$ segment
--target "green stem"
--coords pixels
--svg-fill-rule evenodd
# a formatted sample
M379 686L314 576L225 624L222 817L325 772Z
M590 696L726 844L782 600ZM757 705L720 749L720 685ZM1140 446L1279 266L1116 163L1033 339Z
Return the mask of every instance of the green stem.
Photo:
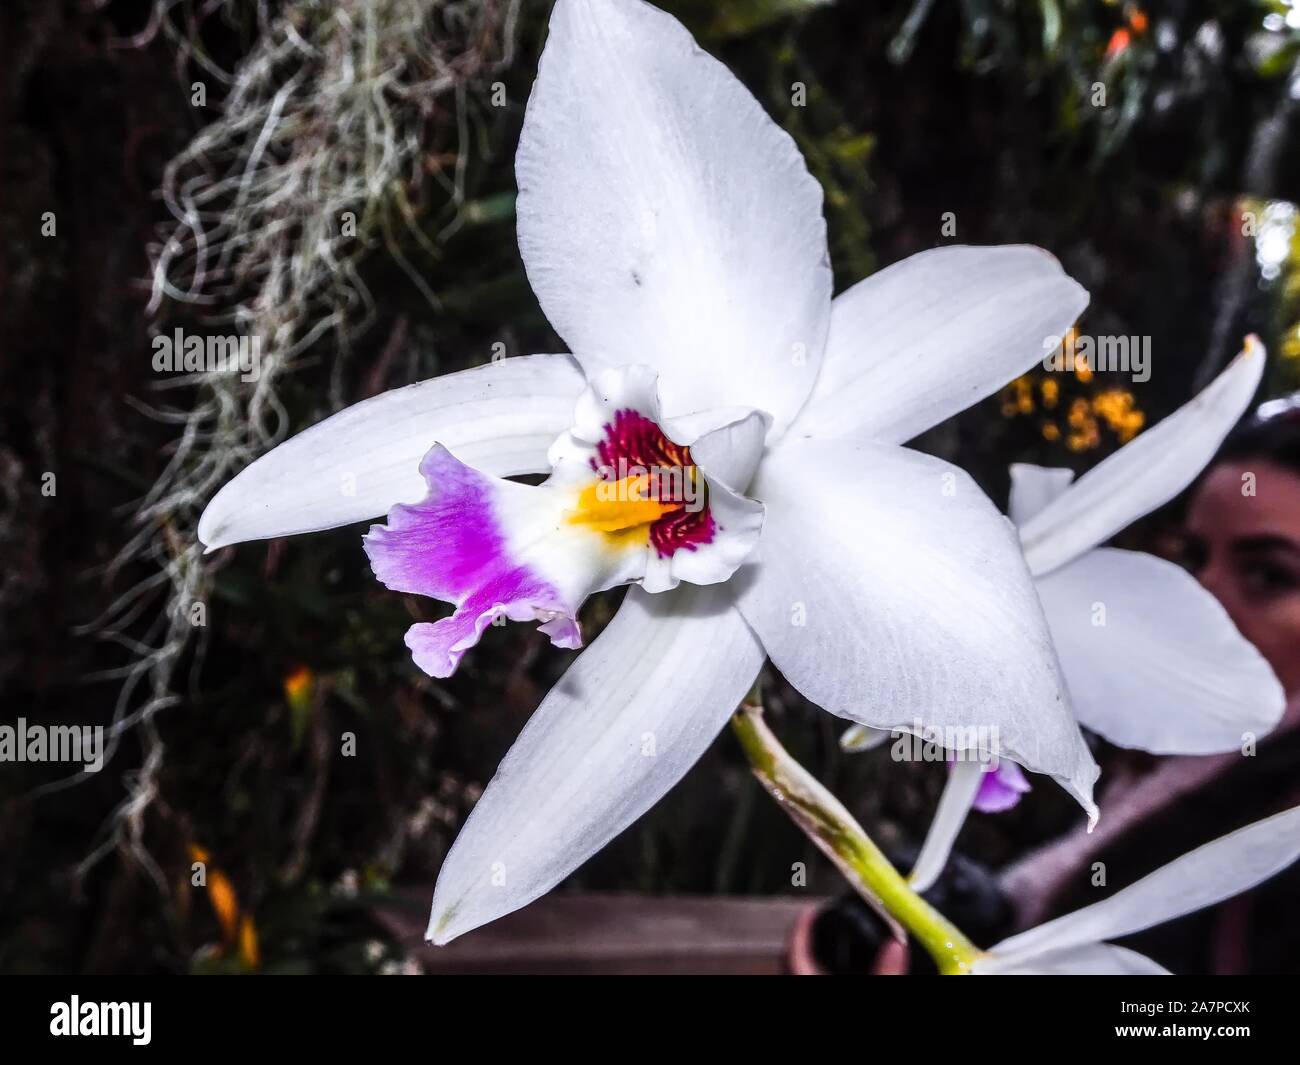
M763 710L755 692L750 695L732 717L732 725L756 777L818 848L832 860L863 898L883 915L899 935L898 925L910 932L932 955L941 973L951 975L968 973L981 952L961 932L913 890L842 804L785 750L763 721Z

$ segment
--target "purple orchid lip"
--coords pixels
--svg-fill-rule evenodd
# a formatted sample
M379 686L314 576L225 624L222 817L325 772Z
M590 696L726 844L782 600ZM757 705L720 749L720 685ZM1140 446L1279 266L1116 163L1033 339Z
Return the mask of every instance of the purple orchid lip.
M986 771L983 775L973 803L974 808L984 813L1000 813L1014 808L1024 794L1032 789L1020 766L1006 758L1000 760L996 768Z
M987 813L998 813L1008 811L1016 806L1022 796L1033 788L1019 765L1008 758L991 758L984 766L978 789L971 803L974 809ZM946 759L950 770L958 762L958 757L950 750Z
M472 647L495 618L503 616L515 621L538 620L557 647L581 647L581 635L571 607L565 604L559 591L530 568L512 558L493 506L493 485L490 479L460 462L440 445L433 446L419 466L430 490L420 503L394 506L386 525L374 525L363 542L376 577L392 590L429 596L458 604L454 615L434 623L416 623L405 636L418 667L436 678L451 676L467 648Z
M622 584L641 583L650 593L674 588L680 580L707 584L728 578L752 546L761 528L762 507L708 484L686 444L676 442L661 428L655 373L642 366L597 374L577 401L573 428L558 437L548 453L552 475L541 485L528 485L478 472L435 443L418 466L427 491L420 502L393 506L386 524L374 524L363 542L376 577L390 589L440 599L456 607L451 617L410 627L405 639L419 668L434 677L449 677L494 620L536 621L555 646L572 649L583 645L576 614L589 594ZM714 508L723 508L726 525L715 519Z

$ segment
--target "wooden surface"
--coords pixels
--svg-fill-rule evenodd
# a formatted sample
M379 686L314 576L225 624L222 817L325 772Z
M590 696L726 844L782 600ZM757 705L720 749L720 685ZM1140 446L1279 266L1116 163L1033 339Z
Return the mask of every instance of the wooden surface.
M799 913L824 901L818 897L778 898L746 898L604 894L552 894L515 913L457 939L446 947L431 947L422 942L432 888L401 892L400 902L376 911L379 919L431 974L779 974L785 970L787 939Z

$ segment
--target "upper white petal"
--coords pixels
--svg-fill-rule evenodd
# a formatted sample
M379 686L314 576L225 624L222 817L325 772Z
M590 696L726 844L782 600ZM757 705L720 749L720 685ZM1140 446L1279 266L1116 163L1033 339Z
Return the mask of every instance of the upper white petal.
M1264 734L1276 726L1285 708L1285 693L1267 661L1239 632L1219 602L1179 566L1144 553L1100 547L1036 581L1079 721L1118 745L1163 754L1208 754L1240 749L1247 734Z
M564 355L539 355L513 358L391 390L347 408L295 436L252 463L218 492L201 516L197 536L210 549L239 542L328 529L385 514L394 504L419 502L426 490L419 463L435 442L443 444L462 461L485 473L507 476L548 471L547 449L555 438L571 424L575 401L584 387L584 376L571 357Z
M1242 351L1214 382L1181 408L1127 444L1085 474L1065 492L1021 525L1021 536L1032 573L1043 575L1104 541L1139 518L1173 498L1196 478L1218 449L1221 442L1244 413L1259 384L1265 362L1264 348L1253 338L1248 338Z
M1017 526L1022 525L1068 489L1074 478L1074 472L1068 468L1046 467L1025 463L1014 463L1009 467L1011 483L1007 517Z
M924 251L868 277L834 299L825 357L814 391L792 431L818 436L850 436L901 444L988 396L1050 354L1087 305L1088 292L1066 275L1052 255L1032 246L967 247L951 246Z
M768 410L783 426L812 389L825 341L831 290L820 187L808 172L797 147L723 65L700 50L676 19L638 0L559 0L528 107L517 157L519 241L528 276L549 320L583 363L647 363L658 369L665 413L670 417L715 406L738 405Z
M881 728L947 727L996 729L997 752L1031 769L1053 775L1092 813L1091 788L1098 772L1071 713L1046 624L1012 527L966 474L951 465L907 449L874 443L796 439L791 433L767 453L750 491L768 507L756 562L745 565L733 579L741 583L741 607L779 669L808 698L841 717ZM969 741L946 745L966 749Z
M683 586L655 597L632 587L613 621L552 689L507 754L452 847L438 878L428 936L440 944L523 906L555 886L662 797L704 752L754 681L764 659L760 645L733 605L726 586Z
M1033 956L1004 959L994 954L980 960L973 968L973 974L980 975L1170 975L1169 971L1148 957L1129 949L1109 944L1094 943Z
M1253 887L1290 865L1300 854L1300 806L1257 822L1192 851L1106 899L1013 937L994 947L992 952L1007 961L1025 960L1128 935L1214 904Z

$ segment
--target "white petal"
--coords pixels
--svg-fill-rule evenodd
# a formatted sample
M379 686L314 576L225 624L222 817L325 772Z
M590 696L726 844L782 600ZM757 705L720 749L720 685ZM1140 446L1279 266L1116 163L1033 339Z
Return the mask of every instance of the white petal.
M353 405L286 441L247 467L216 494L202 515L197 535L209 550L235 543L333 528L385 514L396 503L414 503L423 497L426 485L418 467L433 443L441 443L465 463L485 473L507 476L548 471L547 448L572 421L574 405L585 380L574 360L562 354L511 358L393 390Z
M984 766L977 760L963 760L952 763L935 815L909 878L912 888L918 892L925 892L935 883L946 865L957 837L972 807L984 774Z
M1010 467L1011 486L1008 509L1008 516L1013 523L1019 527L1068 489L1074 478L1074 472L1067 468L1045 467L1024 463L1013 463Z
M660 799L702 755L749 689L764 660L758 641L735 609L725 587L684 587L653 597L633 587L612 623L558 682L523 730L465 824L440 872L427 936L439 945L529 903L556 885Z
M717 429L742 421L754 412L749 408L734 406L709 409L663 419L661 424L666 433L671 439L691 446L704 435Z
M842 733L840 739L841 749L849 753L859 753L875 749L889 740L891 732L856 724L851 726Z
M1052 255L1031 246L955 247L929 249L870 276L834 299L825 357L814 391L793 430L815 436L848 436L901 444L995 392L1051 354L1089 302L1086 291L1066 275Z
M1116 451L1021 526L1021 536L1032 573L1042 575L1082 554L1182 492L1200 473L1246 409L1258 386L1265 364L1264 348L1253 338L1248 338L1242 351L1217 379L1187 404Z
M737 492L744 492L752 480L763 453L765 438L771 423L770 415L756 411L742 418L705 433L691 443L692 457L710 478L719 481Z
M999 754L1057 778L1091 813L1091 788L1098 772L1070 712L1043 613L1010 525L965 473L937 459L890 445L798 439L790 434L767 453L751 491L768 509L757 558L735 574L742 587L741 607L777 666L801 693L834 714L878 728L989 729ZM963 735L943 746L966 750L977 745Z
M794 142L722 64L703 53L676 19L637 0L559 0L528 107L517 157L519 244L530 281L549 320L583 363L647 363L659 370L665 413L670 417L714 406L738 405L770 411L783 426L812 388L824 345L832 290L820 186L809 174Z
M1258 822L1205 845L1181 857L1107 899L1010 938L992 949L1004 961L1025 960L1129 935L1217 903L1252 888L1293 863L1300 854L1300 806Z
M1060 951L1034 956L1021 961L1007 961L992 955L976 963L972 971L978 975L1172 975L1165 968L1148 957L1129 949L1109 944L1089 944Z
M1285 693L1266 660L1239 632L1220 603L1181 567L1147 554L1101 547L1036 581L1079 721L1118 745L1163 754L1210 754L1240 749L1248 733L1258 736L1275 728L1285 708Z

